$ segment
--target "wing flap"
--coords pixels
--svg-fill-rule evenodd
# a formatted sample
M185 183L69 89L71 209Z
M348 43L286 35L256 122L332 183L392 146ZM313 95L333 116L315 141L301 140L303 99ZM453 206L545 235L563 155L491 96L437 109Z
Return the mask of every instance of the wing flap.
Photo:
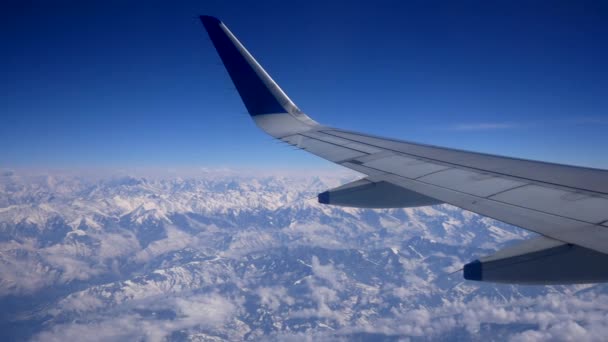
M441 204L441 202L434 199L394 185L385 181L375 182L365 179L361 179L324 192L318 195L319 203L350 207L367 208L397 208L414 207Z

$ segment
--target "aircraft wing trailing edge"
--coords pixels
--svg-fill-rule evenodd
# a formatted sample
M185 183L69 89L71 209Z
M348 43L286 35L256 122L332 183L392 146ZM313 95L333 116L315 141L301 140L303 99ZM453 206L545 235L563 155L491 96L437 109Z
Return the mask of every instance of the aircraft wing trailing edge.
M464 268L464 279L483 281L528 284L566 284L603 282L608 281L608 170L571 166L484 154L390 139L321 125L309 117L296 106L223 23L214 17L201 16L201 20L248 111L255 123L263 130L275 138L345 167L367 175L365 178L319 194L319 203L354 207L377 208L413 207L446 203L538 233L540 236L467 264Z

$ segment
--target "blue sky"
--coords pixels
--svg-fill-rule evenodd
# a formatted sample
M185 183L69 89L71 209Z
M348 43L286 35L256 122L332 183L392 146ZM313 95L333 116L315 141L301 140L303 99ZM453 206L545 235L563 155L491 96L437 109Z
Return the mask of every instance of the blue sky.
M0 107L3 113L0 128L0 165L9 167L134 166L196 166L314 167L328 165L323 160L275 143L254 127L197 17L202 13L216 16L223 20L301 109L322 123L342 128L450 147L566 163L608 168L608 95L608 2L511 1L499 2L302 1L296 2L212 1L172 4L168 2L14 2L0 4L0 35L3 47L0 57Z

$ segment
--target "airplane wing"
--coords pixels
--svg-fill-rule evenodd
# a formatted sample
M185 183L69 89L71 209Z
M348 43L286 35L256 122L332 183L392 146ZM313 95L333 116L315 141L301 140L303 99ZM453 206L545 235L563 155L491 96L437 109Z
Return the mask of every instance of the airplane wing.
M275 138L345 167L367 175L365 178L319 194L319 203L356 207L381 208L410 207L446 203L538 233L537 237L465 265L464 278L470 280L530 284L558 284L603 282L608 280L608 171L513 158L439 147L386 138L324 126L311 119L296 106L223 23L214 17L201 16L201 20L252 118L260 128Z

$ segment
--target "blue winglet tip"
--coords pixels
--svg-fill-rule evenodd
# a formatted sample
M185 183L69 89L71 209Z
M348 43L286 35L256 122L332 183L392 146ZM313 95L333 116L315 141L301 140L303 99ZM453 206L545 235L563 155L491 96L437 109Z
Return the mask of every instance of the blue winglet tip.
M463 271L464 275L464 279L469 280L477 281L481 281L482 279L482 263L478 260L476 260L472 262L465 265Z
M318 195L318 202L322 204L329 204L330 198L330 196L329 191L326 191L319 194Z
M211 24L219 24L222 22L217 18L212 16L204 15L200 15L200 19L202 22L202 23L206 25Z

